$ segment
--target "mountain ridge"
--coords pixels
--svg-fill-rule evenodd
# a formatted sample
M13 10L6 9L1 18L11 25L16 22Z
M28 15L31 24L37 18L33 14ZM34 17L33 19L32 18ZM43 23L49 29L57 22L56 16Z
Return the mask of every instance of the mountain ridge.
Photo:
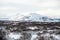
M30 14L26 16L22 15L16 15L9 18L5 18L8 20L15 21L23 21L32 22L36 21L34 22L60 22L60 19L54 18L49 17L40 15L41 14L34 13L30 13ZM1 19L0 18L0 20L1 20ZM2 18L2 20L3 20L3 19Z

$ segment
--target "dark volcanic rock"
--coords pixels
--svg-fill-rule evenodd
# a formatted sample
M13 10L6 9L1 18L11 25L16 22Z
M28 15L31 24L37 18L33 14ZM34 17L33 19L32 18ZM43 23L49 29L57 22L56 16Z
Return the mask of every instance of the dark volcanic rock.
M14 21L16 22L12 21L13 22L9 21L5 21L7 22L2 21L1 23L0 21L0 39L3 40L60 40L60 23L58 22L18 22Z

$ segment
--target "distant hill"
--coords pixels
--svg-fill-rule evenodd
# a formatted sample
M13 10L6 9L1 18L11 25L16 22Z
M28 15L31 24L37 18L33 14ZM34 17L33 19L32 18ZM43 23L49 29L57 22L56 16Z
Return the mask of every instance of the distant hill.
M32 22L60 22L60 19L56 18L53 18L45 16L35 13L30 13L29 15L23 16L25 15L20 15L20 14L10 17L4 18L0 18L0 20L7 20L14 21L18 21L25 22L23 21Z

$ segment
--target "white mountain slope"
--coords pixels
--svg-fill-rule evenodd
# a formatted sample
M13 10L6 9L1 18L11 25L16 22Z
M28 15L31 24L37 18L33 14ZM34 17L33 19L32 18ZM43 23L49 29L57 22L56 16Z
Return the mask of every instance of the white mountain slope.
M60 21L53 18L48 18L50 17L40 15L35 13L31 13L31 14L24 16L25 15L21 16L23 15L17 15L9 19L9 20L20 21L27 21L34 22L32 21L41 22L58 22Z
M39 14L35 13L31 13L27 15L20 15L20 14L9 17L8 20L9 20L13 21L11 20L16 21L26 21L35 22L33 21L38 22L60 22L60 20L55 18L56 19L45 16L43 16Z
M24 16L22 19L22 21L32 21L30 22L34 21L43 22L54 22L55 20L47 17L45 16L40 15L35 13L33 13L28 16Z

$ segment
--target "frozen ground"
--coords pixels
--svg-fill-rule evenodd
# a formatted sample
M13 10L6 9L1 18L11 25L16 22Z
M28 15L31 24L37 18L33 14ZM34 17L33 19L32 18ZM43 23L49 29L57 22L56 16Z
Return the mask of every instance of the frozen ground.
M59 23L54 23L52 22L53 23L49 22L50 23L44 22L46 23L42 22L21 22L7 21L3 22L5 21L1 21L0 24L0 39L5 40L60 40L60 23L58 22Z
M36 31L35 30L39 29L36 27L37 26L33 27L29 27L25 29L29 29L29 32L28 30L26 31L20 31L22 32L18 31L11 31L13 32L9 31L11 29L8 30L4 27L5 28L0 28L0 31L2 29L2 32L6 32L3 38L5 38L2 40L60 40L60 30L53 30L55 31L51 30L46 30L38 31L40 30ZM16 30L18 29L13 29ZM33 31L33 30L34 30L35 31Z

